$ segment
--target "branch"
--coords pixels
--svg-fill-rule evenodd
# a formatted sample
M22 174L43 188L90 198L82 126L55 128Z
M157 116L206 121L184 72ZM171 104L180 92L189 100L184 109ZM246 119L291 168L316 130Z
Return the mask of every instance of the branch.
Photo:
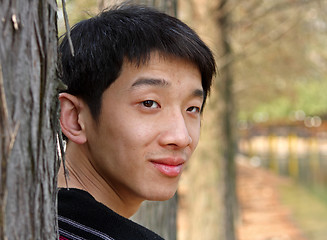
M274 43L279 40L295 27L299 22L297 17L297 19L293 22L285 27L285 21L279 25L282 25L279 29L271 31L262 37L261 41L257 41L253 48L250 47L246 49L250 49L239 53L233 54L227 56L223 56L220 60L220 67L223 68L232 63L232 62L239 61L257 53L258 52L268 47Z
M244 21L236 22L231 22L231 23L230 27L235 28L246 27L244 26L249 27L253 25L254 23L260 19L276 12L283 11L293 8L298 7L315 2L319 2L322 0L298 0L296 1L290 1L279 3L276 4L267 9L264 9L255 14L252 10L248 15L248 16L241 18L245 20Z
M70 34L71 33L70 28L68 17L68 15L66 9L66 0L62 0L62 5L64 18L67 37L69 44L72 56L74 56L74 49Z
M224 18L229 15L232 14L235 9L241 4L242 4L242 1L236 1L234 2L226 0L221 0L221 1L216 8L217 9L213 15L216 18L214 19L219 19ZM261 1L263 0L258 0Z
M60 128L60 126L58 126L57 132L57 144L58 154L59 158L63 165L65 181L66 183L66 187L69 188L68 183L69 173L66 167L66 164L64 150L64 143L62 135ZM70 33L71 33L68 19L68 15L66 9L66 1L64 0L62 0L62 5L64 18L66 30L67 37L69 44L72 56L74 56L74 49ZM60 108L56 109L58 115L60 114L59 112L60 110L58 109Z
M98 10L99 12L103 11L105 5L104 0L98 0Z

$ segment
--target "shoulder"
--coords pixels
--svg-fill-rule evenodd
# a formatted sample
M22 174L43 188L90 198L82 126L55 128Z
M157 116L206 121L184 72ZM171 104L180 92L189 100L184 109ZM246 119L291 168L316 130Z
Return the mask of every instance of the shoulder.
M77 189L60 189L58 192L58 217L59 233L61 237L65 237L67 239L92 239L96 240L100 239L111 240L131 240L129 239L138 240L162 240L162 238L148 229L128 219L121 216L97 201L87 192Z

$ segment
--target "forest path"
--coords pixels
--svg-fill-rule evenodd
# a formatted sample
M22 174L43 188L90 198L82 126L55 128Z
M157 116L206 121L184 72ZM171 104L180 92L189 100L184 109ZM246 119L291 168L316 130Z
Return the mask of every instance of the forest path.
M292 213L286 206L281 203L278 187L281 184L285 181L289 181L287 179L276 175L263 168L254 167L245 160L241 160L237 162L237 192L239 200L240 212L240 220L237 227L238 240L308 240L303 235L300 230L292 220Z

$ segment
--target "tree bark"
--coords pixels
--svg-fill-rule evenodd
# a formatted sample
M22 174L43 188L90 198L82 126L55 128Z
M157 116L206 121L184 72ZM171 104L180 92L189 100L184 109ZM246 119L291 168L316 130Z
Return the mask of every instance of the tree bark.
M57 126L57 113L56 88L58 83L56 67L57 59L57 39L56 12L57 8L55 0L37 0L33 1L19 0L0 0L0 7L0 135L0 150L1 158L0 177L1 181L0 188L0 239L55 239L57 230L56 225L56 177L58 165L56 150L56 137L55 130Z
M223 240L236 240L235 231L235 223L237 211L236 181L235 158L236 151L235 120L235 109L233 87L232 64L231 62L221 67L219 73L219 79L215 82L217 83L216 88L219 93L220 108L217 118L220 124L221 140L220 147L221 145L221 173L223 186L222 193L222 202L224 206L222 210L222 227L221 232ZM218 50L221 57L228 57L232 55L232 49L228 38L229 34L228 29L229 28L230 12L226 12L228 0L220 0L217 11L217 27L219 32L218 39Z

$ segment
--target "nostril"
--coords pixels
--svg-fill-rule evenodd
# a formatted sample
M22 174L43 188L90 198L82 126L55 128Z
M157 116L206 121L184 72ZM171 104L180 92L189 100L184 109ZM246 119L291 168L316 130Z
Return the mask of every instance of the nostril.
M170 143L166 145L173 146L179 146L175 143Z

